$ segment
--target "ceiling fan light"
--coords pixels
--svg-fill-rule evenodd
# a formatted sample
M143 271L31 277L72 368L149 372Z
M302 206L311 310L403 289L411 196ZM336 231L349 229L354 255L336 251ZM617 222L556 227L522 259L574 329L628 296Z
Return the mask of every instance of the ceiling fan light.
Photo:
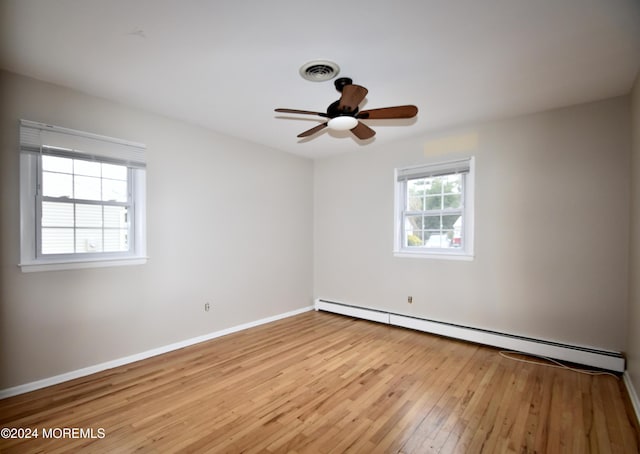
M327 125L330 129L339 131L350 130L357 126L358 120L351 116L339 116L329 120Z

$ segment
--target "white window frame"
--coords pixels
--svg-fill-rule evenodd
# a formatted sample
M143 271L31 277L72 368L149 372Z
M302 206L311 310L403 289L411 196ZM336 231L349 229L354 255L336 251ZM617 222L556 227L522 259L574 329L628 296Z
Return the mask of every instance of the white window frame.
M474 260L474 198L475 176L475 158L471 157L447 161L433 162L416 166L397 168L394 173L395 200L394 207L394 257L408 257L453 260ZM462 196L463 202L463 225L462 230L463 240L461 248L431 248L405 247L405 230L404 226L407 196L407 181L411 179L431 176L453 174L460 173L464 175Z
M20 124L20 210L21 232L21 253L19 266L23 272L48 271L126 265L138 265L146 263L146 167L145 146L137 143L21 119ZM125 252L73 253L71 254L40 254L41 219L43 197L40 192L41 162L43 154L115 164L126 165L128 169L130 194L127 204L131 207L129 237L130 250Z

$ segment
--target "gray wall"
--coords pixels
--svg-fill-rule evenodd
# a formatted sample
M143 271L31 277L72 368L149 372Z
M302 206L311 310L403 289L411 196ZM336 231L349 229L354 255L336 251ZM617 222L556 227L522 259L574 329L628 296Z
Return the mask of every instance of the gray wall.
M1 187L0 276L0 389L38 380L311 305L312 301L312 161L226 137L200 128L119 105L70 90L7 73L0 73ZM149 260L147 265L23 274L19 268L18 119L22 118L140 142L148 145L147 199L148 247ZM212 303L212 311L204 313L204 302Z
M314 296L338 301L449 322L556 341L622 351L626 346L628 287L630 121L628 96L595 103L452 129L379 149L367 149L314 162L315 253ZM469 262L393 257L393 168L467 155L476 156L475 225L475 261ZM407 304L407 295L413 296L413 304Z
M632 106L631 110L632 128L631 205L631 235L629 285L630 290L628 326L629 337L627 347L627 370L637 394L640 394L640 75L639 73L632 91Z
M633 129L635 177L639 176L638 82L633 93L633 128L629 119L629 97L447 130L384 147L367 147L353 153L311 161L66 89L12 74L0 73L1 189L0 262L0 389L27 383L307 306L315 296L440 320L540 338L629 352L629 372L640 390L640 339L635 328L640 322L640 290L636 281L640 254L637 210L630 236L630 136ZM17 130L20 117L148 144L148 265L35 273L19 272L19 219ZM472 154L476 157L476 259L468 262L393 257L393 168ZM627 254L631 235L634 254L630 277ZM637 184L633 190L634 207L640 197ZM204 301L212 302L212 312L203 312ZM632 308L627 326L628 300Z

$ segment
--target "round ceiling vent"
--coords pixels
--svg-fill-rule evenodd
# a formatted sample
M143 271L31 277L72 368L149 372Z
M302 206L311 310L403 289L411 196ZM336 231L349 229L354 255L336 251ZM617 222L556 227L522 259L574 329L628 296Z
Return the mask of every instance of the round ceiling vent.
M310 81L319 82L326 81L331 79L338 75L340 68L336 63L324 60L316 60L305 63L300 69L300 75L305 79Z

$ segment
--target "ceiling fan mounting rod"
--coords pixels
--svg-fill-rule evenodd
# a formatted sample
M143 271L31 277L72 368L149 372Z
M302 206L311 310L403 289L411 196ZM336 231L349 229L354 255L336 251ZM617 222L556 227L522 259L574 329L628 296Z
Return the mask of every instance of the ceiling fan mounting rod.
M341 77L343 78L339 78L334 81L335 88L340 92L342 92L345 85L352 85L353 83L352 79L347 77Z

